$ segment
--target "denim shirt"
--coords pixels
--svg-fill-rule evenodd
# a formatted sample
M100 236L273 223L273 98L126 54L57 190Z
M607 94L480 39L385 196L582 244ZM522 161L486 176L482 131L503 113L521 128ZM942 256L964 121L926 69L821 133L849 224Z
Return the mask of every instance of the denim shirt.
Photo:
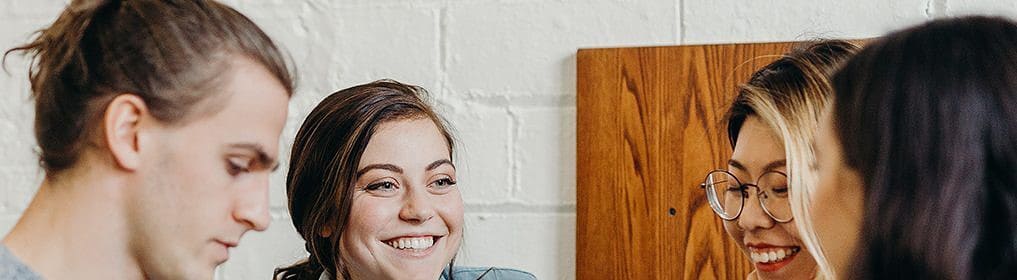
M0 280L37 280L42 278L34 272L9 251L6 246L0 244Z
M533 274L523 271L514 269L486 267L454 267L453 280L476 280L480 279L487 280L535 280L537 279ZM323 272L319 279L320 280L332 280L328 272ZM442 273L438 280L447 280L448 268L442 272Z
M453 280L477 280L481 279L486 280L536 280L536 278L533 274L520 270L505 268L483 267L454 267ZM448 270L446 269L439 278L439 280L448 280L446 277Z

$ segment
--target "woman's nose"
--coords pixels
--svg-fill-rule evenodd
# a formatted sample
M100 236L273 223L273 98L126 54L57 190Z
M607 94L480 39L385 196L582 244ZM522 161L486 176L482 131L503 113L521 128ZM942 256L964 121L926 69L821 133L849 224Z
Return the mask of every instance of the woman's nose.
M399 213L400 219L413 223L422 223L432 218L435 214L435 210L431 201L431 197L426 191L416 190L411 190L406 193L403 206Z
M775 222L765 211L759 202L758 195L750 190L750 195L746 198L744 207L741 214L738 219L738 226L747 231L749 230L765 228L770 228L774 226Z

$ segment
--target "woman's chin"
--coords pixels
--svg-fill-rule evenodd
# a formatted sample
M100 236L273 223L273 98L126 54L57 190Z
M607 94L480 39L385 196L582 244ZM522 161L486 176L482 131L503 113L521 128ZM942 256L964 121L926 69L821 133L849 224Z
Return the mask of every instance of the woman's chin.
M802 266L807 266L808 258L812 258L808 253L792 256L780 261L764 263L753 262L753 266L759 279L814 279L817 271L814 264L812 269L806 269Z

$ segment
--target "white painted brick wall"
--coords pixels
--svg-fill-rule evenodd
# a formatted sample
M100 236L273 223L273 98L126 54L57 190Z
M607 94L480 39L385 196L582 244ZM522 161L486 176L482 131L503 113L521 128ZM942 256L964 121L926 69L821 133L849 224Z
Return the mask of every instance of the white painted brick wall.
M933 11L926 8L934 1L924 0L865 0L843 1L806 1L767 0L759 1L729 0L685 0L683 4L683 35L682 42L687 44L782 41L818 38L860 38L875 37L897 28L923 21L935 15Z
M1017 16L1017 1L1006 0L568 0L225 0L255 20L292 55L299 72L300 87L290 106L290 118L283 135L283 162L288 161L288 150L300 122L317 102L335 90L386 77L424 86L435 95L441 110L460 134L461 185L467 205L467 232L459 264L507 266L531 271L542 279L573 279L575 266L575 62L576 48L777 41L824 37L857 38L874 37L892 29L938 17L976 13ZM9 73L0 77L0 182L0 233L6 233L26 206L41 179L32 150L32 114L24 61L15 55L8 64ZM218 279L267 279L274 268L302 258L302 245L286 213L283 172L277 172L271 179L273 223L267 232L249 234L220 271ZM69 0L0 0L0 47L9 48L26 41L30 33L51 22Z

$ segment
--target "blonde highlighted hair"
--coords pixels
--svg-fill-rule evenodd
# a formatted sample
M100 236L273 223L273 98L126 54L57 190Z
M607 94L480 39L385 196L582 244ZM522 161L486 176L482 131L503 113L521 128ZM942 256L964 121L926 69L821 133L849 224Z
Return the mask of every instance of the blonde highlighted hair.
M834 274L816 237L811 218L810 206L812 189L818 181L815 165L815 155L812 143L823 111L833 96L830 78L840 64L858 51L859 47L847 41L835 40L824 40L797 44L787 53L753 74L747 82L739 87L737 97L728 112L728 135L731 145L735 145L741 127L748 116L757 116L779 136L785 147L786 164L794 222L798 229L800 238L815 259L819 267L817 279L832 279Z

